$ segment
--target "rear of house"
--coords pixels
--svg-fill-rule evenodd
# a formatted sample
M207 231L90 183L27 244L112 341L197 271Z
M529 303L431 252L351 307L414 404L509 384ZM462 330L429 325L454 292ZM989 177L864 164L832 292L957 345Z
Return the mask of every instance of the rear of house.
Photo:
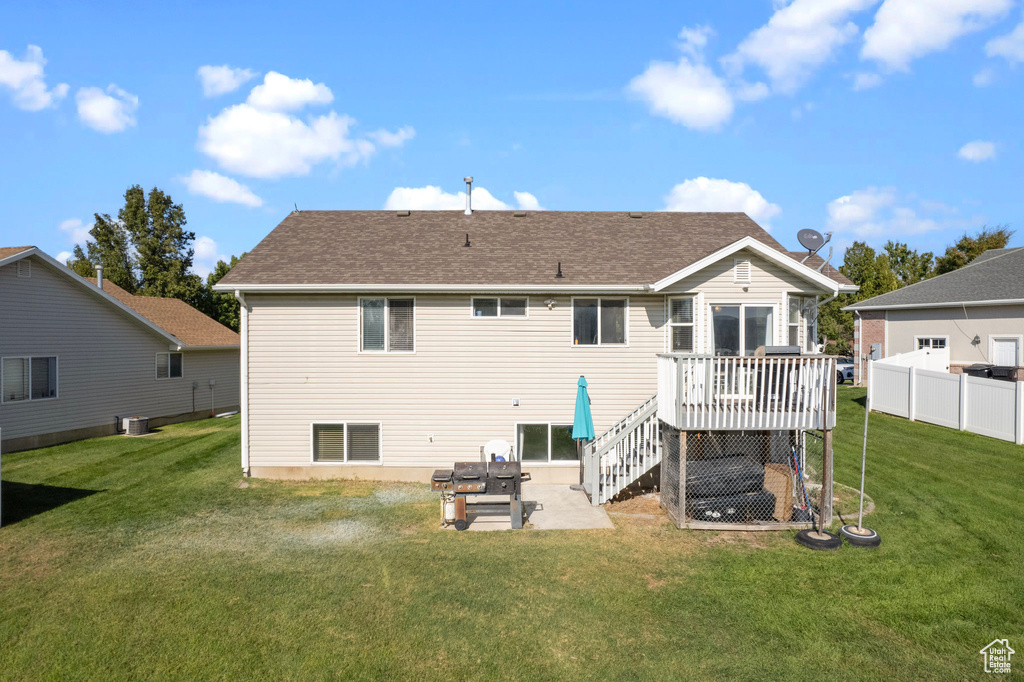
M482 445L493 439L507 440L535 481L578 483L581 460L571 434L578 376L587 376L595 427L600 434L658 393L658 354L748 357L764 347L791 345L809 352L815 347L816 300L853 287L846 279L804 265L744 214L511 212L305 211L292 213L216 286L219 291L234 291L242 302L243 468L248 475L273 478L348 477L426 481L433 469L480 458Z
M239 407L239 358L238 335L178 300L135 297L107 282L102 290L34 247L0 249L0 436L4 453L113 433L117 430L116 418L137 415L149 416L153 425L204 417Z

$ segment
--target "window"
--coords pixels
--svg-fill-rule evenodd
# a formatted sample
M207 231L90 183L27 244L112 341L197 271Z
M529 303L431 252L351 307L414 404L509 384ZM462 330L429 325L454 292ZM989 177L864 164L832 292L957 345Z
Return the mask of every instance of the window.
M516 450L520 461L527 462L577 462L578 458L576 442L572 438L572 425L556 425L548 423L536 423L534 424L517 424L516 433Z
M524 298L473 298L472 303L472 313L474 317L527 317L528 299Z
M762 305L723 305L710 305L711 339L712 337L715 356L752 356L759 346L774 345L773 307Z
M573 299L573 345L624 345L627 338L626 324L627 299L581 299Z
M734 283L751 283L751 261L748 259L734 259Z
M917 337L917 349L944 349L947 345L947 337Z
M380 442L381 423L348 423L312 423L312 462L324 463L367 462L374 463L381 461Z
M43 356L41 357L11 357L2 359L0 371L0 397L4 403L32 400L44 400L58 397L57 382L57 356Z
M414 299L382 298L360 299L361 331L360 350L364 352L415 352L414 327L415 304Z
M181 378L183 375L183 366L182 353L158 353L156 356L156 379Z
M670 352L693 353L695 336L694 331L694 300L692 296L683 298L673 298L669 299L670 313L669 325L670 335Z
M807 350L813 350L813 345L817 339L814 331L812 322L815 306L815 299L812 297L788 296L789 302L788 329L788 344L792 346L801 346Z

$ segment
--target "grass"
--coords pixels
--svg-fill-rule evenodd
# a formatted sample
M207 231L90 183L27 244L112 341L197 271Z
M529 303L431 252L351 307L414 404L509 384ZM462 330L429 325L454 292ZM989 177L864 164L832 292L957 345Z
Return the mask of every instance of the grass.
M878 509L867 520L884 538L881 549L815 553L795 545L792 532L740 534L678 530L658 517L615 514L616 530L462 533L437 530L437 500L424 486L361 482L302 483L253 480L240 490L238 419L174 425L146 438L108 437L3 457L5 527L0 530L0 679L413 679L716 678L947 679L983 676L978 649L997 637L1024 644L1024 574L1021 570L1024 449L996 440L872 414L868 485ZM858 484L863 391L842 387L836 445L836 480Z

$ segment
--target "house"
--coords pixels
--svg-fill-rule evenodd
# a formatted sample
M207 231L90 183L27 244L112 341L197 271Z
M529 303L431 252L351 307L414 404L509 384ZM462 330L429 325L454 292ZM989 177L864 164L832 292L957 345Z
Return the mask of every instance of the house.
M967 365L984 364L1009 368L1017 380L1024 380L1024 276L1024 248L987 250L965 267L843 308L854 313L855 332L854 351L856 355L855 372L858 383L866 383L866 363L873 345L877 344L882 358L924 349L946 349L948 353L948 371L959 374Z
M736 361L728 376L738 410L742 391L762 389L761 374L739 366L760 348L786 344L812 350L817 299L857 288L840 275L828 276L794 258L769 234L743 213L644 213L520 211L304 211L291 213L214 288L235 294L242 303L242 467L246 475L273 478L347 477L427 481L433 469L480 458L484 443L504 438L537 482L578 483L581 464L571 434L578 376L587 376L597 432L652 415L660 382L659 355L701 359L718 355ZM785 371L794 384L808 373L796 358ZM719 381L714 397L728 392ZM711 421L690 426L712 429ZM622 440L600 441L609 448Z
M0 446L4 452L38 447L114 433L119 429L118 418L139 415L149 417L152 426L205 417L239 408L239 335L179 300L134 296L107 281L86 280L36 247L0 248Z

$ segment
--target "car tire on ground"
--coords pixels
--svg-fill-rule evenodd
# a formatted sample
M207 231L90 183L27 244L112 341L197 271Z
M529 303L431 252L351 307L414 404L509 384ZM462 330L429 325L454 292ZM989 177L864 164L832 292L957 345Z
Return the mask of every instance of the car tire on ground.
M838 536L827 531L821 531L815 532L812 528L799 531L796 535L796 541L800 544L811 549L818 550L836 550L842 546L842 539Z
M838 384L842 384L845 382L845 378L843 372L837 370L837 382Z
M840 530L840 535L846 539L847 543L853 546L864 547L878 547L881 541L879 535L874 530L866 528L861 529L866 532L858 532L858 527L852 524L848 524L843 526Z

